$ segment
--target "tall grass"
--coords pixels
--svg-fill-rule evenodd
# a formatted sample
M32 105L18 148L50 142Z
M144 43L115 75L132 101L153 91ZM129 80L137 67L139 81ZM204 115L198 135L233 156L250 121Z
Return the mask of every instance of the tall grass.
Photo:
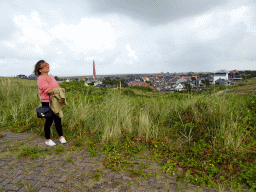
M127 97L123 97L117 93L113 92L109 92L103 100L101 104L97 106L95 113L96 113L95 118L95 120L94 120L97 125L94 130L95 131L99 133L101 132L102 133L101 138L103 142L107 141L112 138L118 140L118 138L120 138L122 134L122 130L129 132L133 132L133 125L132 121L134 106L129 100Z
M0 106L0 120L1 124L5 124L13 121L16 122L22 119L24 120L25 118L26 123L27 123L32 120L33 117L35 117L35 113L32 109L40 105L36 100L37 89L36 82L28 81L19 81L18 79L6 78L0 78L0 97L1 101Z
M245 95L225 94L217 95L215 89L198 93L182 93L167 94L136 88L126 88L121 90L86 87L80 82L71 82L59 85L66 89L66 97L68 105L63 108L64 117L62 118L63 132L68 141L83 145L89 143L106 144L110 142L122 143L130 135L130 139L143 141L145 144L157 142L164 147L153 152L160 153L162 158L173 157L180 166L200 169L206 166L206 162L210 160L215 163L216 168L206 169L199 174L202 179L206 173L212 177L220 177L219 170L226 169L225 176L229 180L238 175L234 172L233 163L241 162L246 160L245 166L241 163L236 164L241 171L238 180L253 186L253 169L250 158L256 157L254 152L256 141L255 127L256 121L256 96L252 93ZM0 130L6 129L19 131L34 131L43 136L44 119L37 119L35 109L41 105L40 98L37 102L37 82L33 80L24 80L12 78L0 78ZM166 169L171 171L173 165L167 163ZM57 136L56 130L52 129L53 138ZM233 159L240 159L240 161L233 161ZM253 160L253 167L256 162ZM232 174L228 173L233 170Z
M194 95L190 94L182 95L178 93L172 95L164 94L156 96L151 96L156 93L147 93L143 92L143 95L135 97L127 95L123 95L120 91L109 89L102 92L95 88L80 87L78 92L74 84L67 89L66 94L68 105L64 109L63 125L66 133L70 138L75 137L83 138L86 131L95 134L100 141L105 142L112 138L119 139L122 135L122 131L129 132L136 132L138 137L145 136L146 141L167 135L178 138L182 137L190 143L198 135L195 131L208 131L213 142L217 137L222 138L226 138L222 144L228 149L233 149L236 151L242 150L242 143L247 134L247 128L241 126L239 115L241 113L247 114L246 105L243 99L238 97L225 95L221 96L211 93ZM1 78L0 81L1 114L0 119L1 124L6 126L12 122L16 123L25 119L25 124L36 120L36 115L35 108L40 106L40 98L38 102L36 96L38 91L36 81L7 78ZM174 134L169 131L174 129L178 129ZM36 121L43 121L39 119Z

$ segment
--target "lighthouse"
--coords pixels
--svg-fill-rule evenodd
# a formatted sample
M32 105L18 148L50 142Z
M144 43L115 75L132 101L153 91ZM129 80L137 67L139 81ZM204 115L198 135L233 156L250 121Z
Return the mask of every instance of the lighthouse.
M94 79L98 78L96 76L95 63L93 59L93 79Z

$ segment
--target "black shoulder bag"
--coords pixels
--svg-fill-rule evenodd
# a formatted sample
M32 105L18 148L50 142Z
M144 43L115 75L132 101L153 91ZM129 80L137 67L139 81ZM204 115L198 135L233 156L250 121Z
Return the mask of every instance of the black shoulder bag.
M37 116L39 118L44 118L51 117L52 113L52 112L51 108L46 106L44 106L36 108ZM49 94L49 99L51 104L50 96ZM38 90L39 92L39 89Z

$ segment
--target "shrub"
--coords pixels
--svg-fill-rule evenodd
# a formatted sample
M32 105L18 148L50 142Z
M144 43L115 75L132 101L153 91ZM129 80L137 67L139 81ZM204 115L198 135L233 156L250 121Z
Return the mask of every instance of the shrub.
M137 86L131 86L128 88L133 89L134 89L146 91L152 92L155 91L155 90L149 87L140 86L136 85Z

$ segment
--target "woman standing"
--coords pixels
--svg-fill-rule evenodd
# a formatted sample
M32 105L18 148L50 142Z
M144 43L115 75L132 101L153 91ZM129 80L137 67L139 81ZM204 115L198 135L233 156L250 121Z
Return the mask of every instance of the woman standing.
M42 102L42 106L46 106L49 107L49 95L55 94L54 93L53 88L60 88L60 87L56 81L53 76L47 74L50 70L49 68L49 64L44 61L45 60L41 60L36 63L34 70L34 75L38 76L37 83L38 86L40 91L40 97ZM53 113L52 112L52 116L47 118L46 119L44 127L45 134L46 140L45 144L51 146L57 145L50 139L50 128L54 119L56 129L58 133L59 137L59 141L62 143L66 143L66 141L64 137L63 136L62 129L61 120L58 116ZM65 91L64 89L61 90Z

